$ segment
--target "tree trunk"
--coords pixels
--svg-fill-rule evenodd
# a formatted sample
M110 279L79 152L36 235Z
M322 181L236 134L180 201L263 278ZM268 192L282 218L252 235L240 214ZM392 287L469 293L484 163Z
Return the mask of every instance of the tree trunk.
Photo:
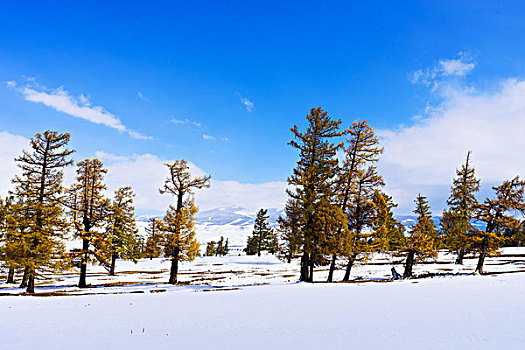
M28 279L27 283L27 287L26 292L32 294L34 293L35 283L35 274L33 269L30 269L30 271L28 271L27 278Z
M169 284L176 284L177 282L178 267L179 257L179 250L180 249L176 248L175 249L174 255L171 261L172 262L171 266L170 275Z
M331 262L328 276L327 281L328 282L332 282L333 280L333 276L335 269L336 260L337 256L338 255L334 254L333 253Z
M350 257L348 262L345 273L343 280L344 281L349 281L351 270L353 266L354 261L355 263L355 259L354 257Z
M455 264L459 264L462 265L463 263L464 255L464 251L465 251L464 247L460 247L455 263Z
M7 278L6 283L10 283L10 284L14 283L14 268L12 267L10 267L8 271L8 275Z
M304 252L301 258L301 264L300 281L307 282L309 281L308 271L309 263L309 258L307 253L305 252Z
M479 257L477 265L475 272L477 272L481 274L483 274L483 269L484 261L486 256L486 252L488 247L488 238L485 236L483 239L481 247L481 251Z
M309 282L313 283L313 279L314 265L313 261L310 258L309 271L309 275L308 282Z
M414 262L415 252L414 250L409 250L407 255L407 259L405 264L405 268L403 276L403 278L408 278L412 277L412 270Z
M20 283L20 288L24 288L27 287L28 273L28 268L27 266L24 270L24 271L21 284Z
M83 239L83 250L81 258L81 265L80 278L78 287L81 288L87 288L86 278L87 274L87 262L88 258L89 240L87 239Z
M110 268L109 275L114 276L115 274L115 267L116 263L117 255L116 253L113 253L111 259L111 263Z

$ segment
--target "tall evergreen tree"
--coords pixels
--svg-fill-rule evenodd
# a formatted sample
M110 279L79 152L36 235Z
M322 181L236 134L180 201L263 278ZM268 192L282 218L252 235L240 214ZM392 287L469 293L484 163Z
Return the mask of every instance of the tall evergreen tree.
M76 181L70 189L70 197L69 204L70 208L71 220L75 228L75 237L82 239L81 262L81 269L78 287L82 288L86 288L87 265L93 255L98 261L104 261L104 249L100 249L100 244L103 240L102 234L99 229L104 226L108 212L109 200L104 197L103 192L106 188L103 178L107 171L100 160L96 159L86 159L77 164L77 174Z
M163 231L165 235L165 256L172 259L172 267L170 273L170 277L169 284L177 284L178 265L180 261L192 261L199 255L199 246L194 229L194 217L197 212L197 207L195 206L192 198L188 198L183 204L180 210L171 205L168 209L161 225Z
M260 209L256 216L253 232L252 231L252 236L248 238L247 246L245 249L246 255L252 255L256 254L261 257L261 251L267 251L274 255L277 252L278 246L277 238L274 232L270 227L268 221L269 216L267 215L268 209Z
M289 264L293 258L300 254L301 241L301 237L299 229L299 218L300 212L298 211L299 207L293 199L289 199L286 204L284 209L285 215L278 218L277 221L278 227L277 232L282 243L278 250L283 260L284 258Z
M181 218L177 219L178 225L182 229L184 225L189 225L189 223L184 223L184 219L192 221L193 217L190 220L187 216L192 213L195 214L197 210L192 201L190 201L191 205L183 211L184 197L191 196L194 189L208 188L210 184L211 175L201 177L197 177L192 179L187 162L184 160L179 161L177 160L170 164L166 164L170 173L163 186L159 191L162 194L167 193L175 196L177 202L176 207L171 207L168 211L172 217L180 214ZM186 253L180 251L180 246L169 241L167 243L170 250L166 250L166 256L172 257L169 284L176 284L177 278L179 255ZM176 238L179 234L172 232L171 235ZM169 217L169 220L175 220L175 218ZM195 212L193 212L193 207L195 207ZM186 214L186 218L181 217ZM175 229L177 226L173 226Z
M343 213L347 212L351 203L351 198L354 191L360 178L367 167L372 166L379 160L379 155L384 151L379 146L379 142L372 128L368 124L366 119L360 122L354 122L349 130L349 137L347 141L348 146L345 149L345 157L335 183L335 193L337 197L337 202ZM337 241L332 245L339 248L347 246L341 242L353 239L348 236L349 232L345 234L342 226L332 238ZM328 282L332 281L338 255L344 255L341 250L333 250L331 258L331 263L328 278ZM351 269L351 263L347 265L347 270Z
M475 219L486 224L485 229L478 231L478 238L480 242L480 253L476 269L476 272L483 273L483 267L486 256L495 253L501 244L506 231L516 229L520 224L519 218L515 216L525 214L525 182L517 176L511 180L504 181L501 185L492 187L495 192L495 199L488 198L476 208Z
M133 198L134 194L130 186L120 188L115 191L114 199L110 204L108 208L108 216L106 220L106 226L104 240L103 244L104 248L105 261L110 261L109 268L109 275L115 275L115 269L116 259L121 258L136 261L141 257L140 244L138 233L134 216Z
M474 194L480 190L480 181L475 176L475 170L470 163L470 157L471 153L469 150L465 162L460 169L456 169L456 177L453 181L449 198L447 202L449 208L443 212L441 223L445 246L452 252L457 254L456 264L462 264L465 253L471 249L473 241L475 229L470 222L473 220L474 211L478 204Z
M336 152L343 146L342 142L334 144L333 140L345 135L348 131L340 131L341 120L334 121L322 108L313 108L307 116L308 126L307 131L302 134L296 124L291 130L296 138L288 143L299 151L299 160L293 174L288 178L288 182L292 189L286 192L292 199L291 203L297 206L296 210L300 212L297 223L299 227L296 233L300 234L301 266L300 281L313 282L313 272L314 266L324 263L322 247L327 238L327 233L322 231L322 221L340 218L341 209L333 203L333 184L337 169Z
M415 201L416 205L414 212L418 216L417 221L410 231L410 235L406 240L405 250L407 251L407 256L403 278L408 278L412 277L412 272L413 266L418 260L422 260L431 257L437 257L438 248L436 243L437 231L433 222L429 205L426 197L419 194Z
M67 227L67 223L63 217L63 200L64 190L62 186L63 169L73 163L69 156L74 152L66 148L71 136L66 133L60 134L55 131L48 131L41 134L37 134L30 140L31 152L23 151L22 155L15 159L22 171L21 175L14 178L13 183L16 187L12 193L19 205L19 210L24 211L25 231L19 231L18 239L19 250L23 255L23 261L27 283L27 293L34 293L35 276L38 270L50 268L55 269L61 269L63 265L61 260L56 258L63 256L64 249L63 240Z
M207 243L206 249L205 256L213 256L215 255L216 247L216 243L215 241L211 241Z

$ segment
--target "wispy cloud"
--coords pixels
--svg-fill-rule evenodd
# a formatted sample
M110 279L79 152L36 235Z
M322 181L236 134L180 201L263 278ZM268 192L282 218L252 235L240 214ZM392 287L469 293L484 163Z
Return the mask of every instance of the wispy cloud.
M33 83L29 83L19 88L14 81L9 81L5 83L14 89L24 96L25 100L31 102L40 103L55 110L77 118L83 119L96 124L100 124L117 130L120 132L127 133L130 137L138 139L152 139L152 137L146 136L138 132L129 129L122 124L121 120L101 106L94 105L90 102L89 97L82 94L77 97L72 95L62 87L54 89L48 89L38 84Z
M197 127L201 127L202 125L198 122L190 120L186 118L184 119L180 119L172 118L170 121L175 124L184 125L192 125Z
M440 59L434 67L416 71L410 74L409 79L413 84L421 84L429 86L433 86L434 90L438 86L439 80L449 77L460 77L464 76L473 70L476 66L476 64L468 54L461 52L454 59Z
M212 140L210 141L216 140L216 137L213 136L208 134L203 134L202 137L204 140Z
M139 91L137 94L138 97L143 100L147 102L150 102L150 99L146 98L143 94L143 93Z
M248 112L252 112L254 107L254 103L248 99L244 97L239 93L237 93L237 95L239 98L241 102L245 107Z

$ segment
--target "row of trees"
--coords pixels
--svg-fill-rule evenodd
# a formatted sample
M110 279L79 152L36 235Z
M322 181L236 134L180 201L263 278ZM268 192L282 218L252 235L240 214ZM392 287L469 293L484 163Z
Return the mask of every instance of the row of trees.
M420 195L415 199L417 223L407 233L404 226L394 218L393 210L396 206L391 197L382 191L384 179L377 171L376 165L383 150L367 121L355 122L347 129L341 129L341 121L333 119L319 107L312 109L307 116L308 128L302 133L296 125L291 129L295 138L288 143L299 152L299 160L288 181L290 187L284 215L278 219L280 237L283 242L281 252L288 261L299 255L301 260L300 281L313 281L314 266L330 265L328 281L332 281L337 259L342 258L346 261L344 280L349 280L352 267L357 261L366 261L373 252L400 252L406 254L404 277L411 277L413 264L419 260L436 256L439 249L445 248L458 255L456 262L461 264L466 253L476 251L480 253L476 271L482 273L484 258L497 250L505 236L523 236L525 223L520 217L525 211L524 193L525 182L518 177L494 187L495 197L478 204L475 195L480 189L480 183L470 162L470 152L453 181L447 207L441 220L441 231L435 227L426 197ZM472 224L476 221L483 223L485 229L478 229ZM341 162L337 157L341 152L344 156Z
M199 247L194 230L194 217L197 211L192 195L194 189L209 187L210 176L191 178L187 163L183 160L168 164L170 175L159 192L175 195L176 205L170 206L162 219L153 219L148 228L150 234L145 247L136 227L133 202L134 193L130 187L123 187L116 190L113 199L105 198L104 174L108 173L99 159L86 159L77 163L75 182L67 189L63 184L64 168L73 164L71 157L74 151L67 149L71 135L66 133L60 134L55 131L47 131L31 139L31 149L15 159L22 172L12 180L14 187L5 199L0 199L0 257L8 271L7 283L14 283L15 271L23 271L22 287L26 287L29 294L34 292L36 275L49 271L58 272L70 267L72 261L77 255L66 252L65 241L72 237L82 241L82 248L77 250L80 261L79 287L87 287L87 266L90 261L97 261L107 268L112 276L115 272L115 265L118 258L136 260L144 255L149 256L161 254L171 259L170 283L177 283L178 261L192 260L198 255Z

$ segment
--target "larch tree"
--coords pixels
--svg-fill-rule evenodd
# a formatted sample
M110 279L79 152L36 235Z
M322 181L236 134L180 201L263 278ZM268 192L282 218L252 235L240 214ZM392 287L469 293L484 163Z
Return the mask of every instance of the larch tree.
M288 263L300 253L301 241L301 236L299 232L299 214L298 207L293 199L289 199L285 205L285 216L279 216L277 220L278 227L277 228L277 234L280 239L281 244L278 250L281 258L285 259Z
M107 257L104 261L110 261L109 266L109 274L114 276L116 262L117 258L121 258L131 260L135 262L141 257L140 244L138 233L134 216L134 211L133 200L134 194L130 186L120 188L115 191L114 200L108 205L108 216L106 220L106 226L103 245L105 246L104 252Z
M197 212L197 207L194 205L193 198L190 197L184 201L180 211L173 205L169 206L161 224L161 228L165 236L165 256L171 258L172 263L169 282L171 284L177 284L178 264L182 261L193 261L199 254L199 243L196 238L196 234L194 230L194 217Z
M478 205L475 195L480 189L480 182L475 175L475 170L470 163L470 157L471 153L469 150L465 162L460 169L456 169L456 178L454 178L450 192L450 196L447 202L448 210L444 210L441 222L441 228L443 233L445 246L448 250L457 254L456 264L462 264L465 253L472 249L475 229L471 223L474 217L474 212Z
M313 267L325 263L323 245L327 239L327 233L322 230L323 222L329 220L344 219L342 215L338 215L342 209L333 203L334 194L333 185L337 170L336 152L343 146L343 142L335 143L333 142L346 134L348 130L340 130L341 121L332 119L322 108L313 108L307 116L308 126L306 132L300 132L296 124L291 130L294 135L294 139L288 143L299 152L299 160L292 174L288 179L288 183L292 189L286 190L298 212L298 228L297 232L300 236L301 266L300 281L313 282Z
M147 235L145 251L145 256L151 259L161 256L164 245L162 232L160 228L162 220L158 218L151 218L148 220L148 224L145 230L146 230Z
M475 219L485 224L485 230L478 230L479 252L479 258L475 271L481 274L483 271L484 261L486 256L497 253L497 250L501 244L506 231L515 230L520 226L519 216L525 215L525 182L517 176L511 180L504 181L501 185L492 187L495 192L495 198L491 199L488 198L476 208Z
M379 141L373 130L369 125L366 119L360 122L354 122L348 131L350 136L347 140L348 145L344 150L344 160L342 166L338 172L335 184L335 193L337 198L337 202L343 213L347 213L351 200L352 194L356 187L360 177L368 166L373 166L379 159L380 154L383 152L383 148L379 147ZM343 255L341 251L336 250L332 252L330 268L328 276L328 282L333 281L333 275L336 265L336 260L338 255ZM346 245L341 242L352 238L344 236L343 225L332 238L332 239L341 241L331 244L337 247L342 247Z
M208 242L206 247L205 256L213 256L215 255L216 247L216 243L215 241L211 241L209 242Z
M62 258L65 248L63 242L64 237L67 231L67 223L63 214L64 189L62 185L63 169L73 163L69 156L75 151L66 149L70 139L70 134L47 130L42 134L37 134L30 140L31 152L23 151L22 155L15 159L22 171L21 175L15 177L12 181L15 187L11 194L19 204L18 210L24 214L25 229L18 232L17 240L18 250L23 256L24 273L27 280L27 293L34 293L35 276L39 270L51 269L60 271L64 266Z
M417 221L410 231L409 238L407 236L405 250L407 253L403 278L408 278L412 277L413 265L418 261L431 257L437 257L438 248L436 244L437 230L433 222L429 204L426 197L419 194L415 201L416 205L414 212L417 216Z
M379 190L375 190L372 199L374 214L374 218L372 224L372 230L373 234L371 244L374 250L384 253L400 252L405 245L404 227L394 216L393 209L398 205L394 203L392 197Z
M197 210L192 200L186 201L188 207L184 208L184 203L185 197L190 197L195 189L209 188L210 184L211 175L192 178L190 173L188 163L184 160L177 160L170 164L166 164L169 170L169 175L165 181L164 186L158 191L162 194L167 193L176 197L176 206L171 206L168 211L164 220L164 225L166 225L166 218L170 219L170 229L175 229L178 227L171 224L176 221L181 230L188 227L193 220L188 215L195 215ZM182 233L172 232L167 234L169 236L166 242L167 248L165 251L166 256L171 258L171 265L169 283L174 285L177 281L178 265L180 255L187 258L189 258L195 255L187 251L181 251L181 249L189 249L193 247L180 245L175 242ZM177 215L181 218L176 219Z
M350 235L349 239L342 253L348 260L343 281L349 281L351 270L354 264L357 259L366 259L371 251L372 246L369 243L373 238L374 210L373 196L378 187L383 186L384 183L381 175L378 175L375 166L369 166L365 171L359 170L355 185L352 188L347 210L345 213L348 219L348 231Z
M106 222L106 218L108 213L109 201L104 195L104 191L106 187L103 181L104 176L107 172L100 160L96 159L85 159L77 164L77 174L76 181L69 190L69 203L71 219L75 229L75 237L82 240L81 261L81 269L78 287L82 288L86 288L87 265L93 256L100 261L104 261L104 249L100 246L104 242L101 230Z
M267 251L272 254L276 253L278 249L278 245L277 238L272 228L270 228L268 221L269 217L267 214L268 210L264 209L260 209L257 213L252 234L248 239L247 244L245 251L247 255L256 255L261 256L261 251Z

